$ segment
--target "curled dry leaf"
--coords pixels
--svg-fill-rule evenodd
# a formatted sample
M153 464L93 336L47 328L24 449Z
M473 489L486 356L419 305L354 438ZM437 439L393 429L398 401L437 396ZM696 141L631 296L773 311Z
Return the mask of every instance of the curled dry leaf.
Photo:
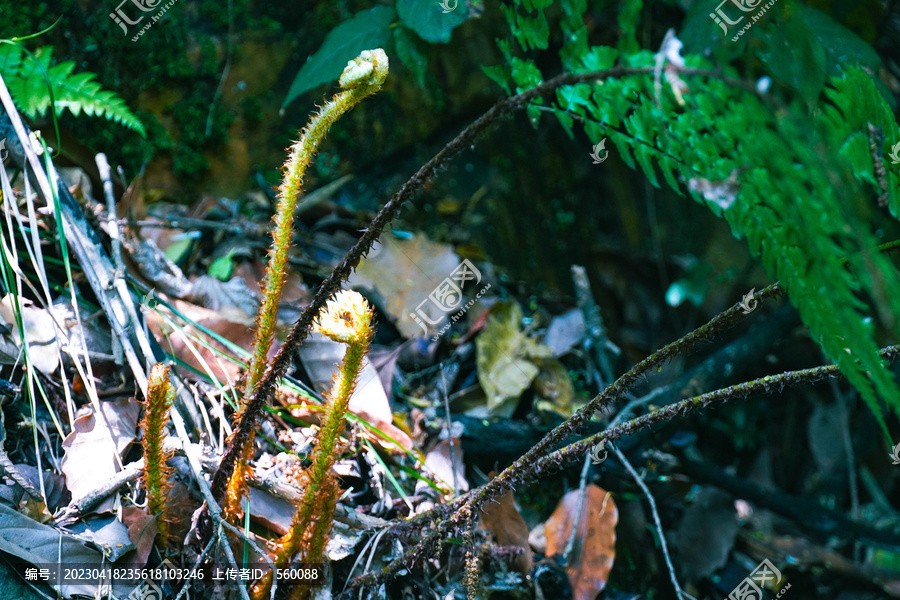
M99 402L101 414L99 418L88 406L90 412L75 419L73 430L63 442L64 455L61 462L61 469L66 476L66 484L74 499L80 499L87 493L98 488L119 471L119 458L135 437L138 417L141 409L141 404L133 398ZM113 499L109 498L96 508L96 512L104 512L112 508Z
M516 569L521 573L525 574L529 573L533 565L533 558L529 542L529 528L517 508L515 502L513 492L510 490L498 498L496 502L488 503L481 511L481 524L492 533L497 544L501 546L518 548L520 551L515 560Z
M578 516L581 490L570 491L561 500L553 514L545 523L546 543L546 552L548 556L564 554L572 529L576 528L575 541L570 556L565 557L566 571L574 591L573 600L593 600L605 587L615 559L616 526L618 521L618 510L610 493L595 485L589 483L584 490L584 501Z

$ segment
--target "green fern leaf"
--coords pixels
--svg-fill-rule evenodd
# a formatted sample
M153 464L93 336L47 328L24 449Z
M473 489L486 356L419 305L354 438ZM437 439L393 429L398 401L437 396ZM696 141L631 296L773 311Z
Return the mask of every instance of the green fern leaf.
M70 61L52 65L52 47L42 47L32 55L25 54L20 46L12 44L0 44L0 68L14 101L23 113L32 118L47 111L51 102L50 89L53 90L54 109L58 115L67 108L76 118L83 111L86 115L102 117L121 124L147 137L143 125L127 106L123 99L113 92L102 90L100 84L94 80L95 75L88 72L73 74L75 63Z

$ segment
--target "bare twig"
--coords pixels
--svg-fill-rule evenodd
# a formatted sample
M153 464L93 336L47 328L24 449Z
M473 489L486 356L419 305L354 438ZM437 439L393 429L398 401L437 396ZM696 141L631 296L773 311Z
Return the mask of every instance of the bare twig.
M692 600L697 599L683 591L677 580L674 567L669 553L665 536L657 509L655 499L640 476L621 451L613 443L609 447L617 457L629 473L635 482L642 491L648 502L658 534L660 543L660 548L664 557L672 584L679 600L687 599Z
M673 403L655 411L610 428L560 449L537 461L534 469L544 471L555 468L582 456L603 439L610 441L633 434L645 428L687 415L701 408L706 408L734 400L743 400L755 395L767 395L780 392L787 387L817 384L832 378L843 377L837 365L828 365L808 369L786 372L738 384ZM890 361L900 358L900 345L885 347L881 352L881 356Z
M139 478L143 472L144 466L144 461L143 458L128 464L123 469L107 480L98 488L89 492L77 499L73 499L67 506L60 510L54 518L57 525L64 526L73 523L82 515L96 506L108 496L123 486Z

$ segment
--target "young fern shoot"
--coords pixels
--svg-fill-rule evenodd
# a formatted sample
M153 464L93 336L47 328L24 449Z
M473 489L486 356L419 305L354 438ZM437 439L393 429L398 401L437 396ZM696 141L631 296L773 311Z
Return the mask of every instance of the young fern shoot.
M383 84L388 74L388 59L383 49L365 50L347 65L338 81L343 91L337 94L314 115L302 132L299 140L291 147L289 156L284 166L284 176L274 219L273 238L265 277L263 297L256 320L257 327L252 357L244 388L244 397L248 398L262 377L267 365L268 352L274 339L277 320L277 310L285 280L288 253L293 233L293 218L306 170L328 130L341 116L364 98L377 92ZM234 522L240 518L240 499L246 492L246 466L254 451L255 424L252 419L245 423L246 427L236 427L233 434L240 443L240 452L237 464L231 465L225 460L221 468L233 470L225 474L228 478L223 507L225 517ZM238 417L237 423L244 422Z
M314 329L335 341L347 344L346 352L327 398L323 420L317 435L311 464L304 474L305 484L302 499L293 517L290 530L279 540L273 563L279 569L285 568L295 559L302 563L324 563L326 546L338 497L341 491L332 469L339 451L338 439L345 426L345 416L373 334L372 310L359 293L351 291L341 291L329 302L313 324ZM272 580L271 572L253 590L255 600L268 598ZM302 600L309 596L309 587L298 585L291 593L291 599Z
M175 389L169 379L169 368L158 362L151 369L148 381L148 388L144 415L141 425L143 432L143 447L145 466L143 481L147 496L147 509L150 514L156 516L160 546L165 547L169 540L167 501L167 494L171 485L169 481L172 473L172 468L167 465L167 461L172 455L164 449L169 411L175 398Z

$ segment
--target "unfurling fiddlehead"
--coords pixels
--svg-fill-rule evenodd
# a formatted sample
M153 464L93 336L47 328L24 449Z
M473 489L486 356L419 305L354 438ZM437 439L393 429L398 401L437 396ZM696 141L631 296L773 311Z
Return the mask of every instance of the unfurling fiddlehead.
M314 323L314 329L336 341L347 344L346 352L327 398L323 419L316 437L316 445L312 455L312 463L303 475L305 486L300 504L293 518L290 530L279 540L274 562L278 569L286 568L293 559L303 563L324 563L326 543L331 530L333 513L341 490L332 470L337 454L339 437L345 426L344 419L373 334L372 311L364 299L357 292L341 291L326 306ZM268 598L272 577L270 573L254 588L254 599ZM301 599L308 597L308 587L298 585L292 592L292 598Z
M266 368L268 353L274 338L277 319L277 309L286 275L287 255L293 232L293 218L305 171L332 124L357 103L380 89L388 75L388 58L382 49L363 51L357 58L349 62L339 80L342 91L320 109L303 130L300 139L291 147L289 157L283 168L284 176L274 220L273 239L265 278L263 298L257 317L257 328L252 358L244 390L245 399L250 397ZM240 516L240 500L246 491L246 476L247 462L253 457L256 414L238 415L234 443L241 445L235 465L224 459L221 469L225 470L217 478L228 477L223 506L225 517L235 522ZM219 490L214 483L214 494ZM241 412L246 409L246 400Z
M169 368L158 362L151 369L148 380L148 388L143 419L141 425L143 432L143 449L145 464L143 480L147 495L147 511L156 517L161 546L166 546L169 538L167 506L167 494L171 485L169 481L173 469L166 464L172 454L164 449L169 412L175 396L175 389L169 379Z

